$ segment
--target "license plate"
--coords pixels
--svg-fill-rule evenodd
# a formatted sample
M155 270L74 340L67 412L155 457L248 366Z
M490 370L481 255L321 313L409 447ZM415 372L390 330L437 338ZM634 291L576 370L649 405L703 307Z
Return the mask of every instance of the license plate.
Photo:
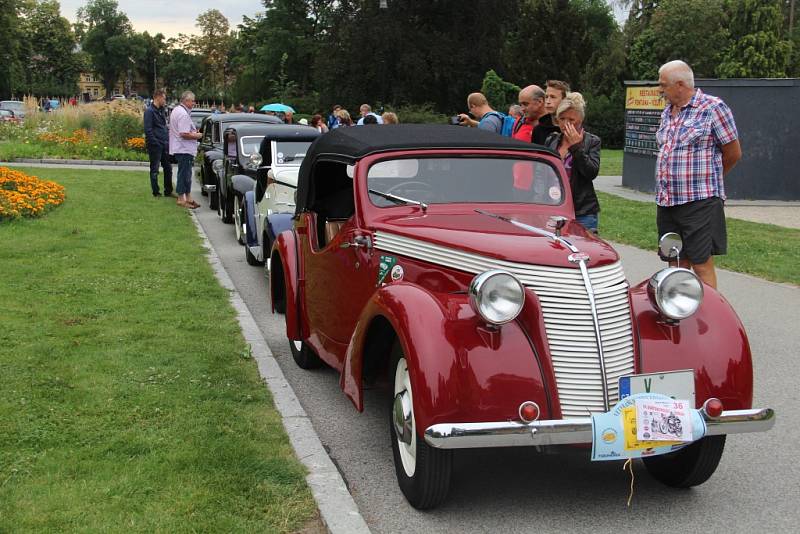
M694 373L693 369L667 372L634 375L619 377L619 393L620 399L639 393L658 393L676 399L690 401L690 406L695 407L695 394Z

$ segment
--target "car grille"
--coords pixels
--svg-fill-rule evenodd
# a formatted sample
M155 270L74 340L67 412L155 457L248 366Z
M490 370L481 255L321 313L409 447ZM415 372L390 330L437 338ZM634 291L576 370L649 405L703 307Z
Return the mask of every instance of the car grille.
M445 247L414 239L376 231L375 246L379 249L475 274L492 269L503 269L518 277L521 282L535 292L541 303L563 417L581 417L605 411L602 386L604 386L590 304L580 269L533 265L504 261ZM628 294L628 285L621 264L617 263L588 270L595 298L604 355L606 392L611 406L618 401L618 378L634 372L633 343Z

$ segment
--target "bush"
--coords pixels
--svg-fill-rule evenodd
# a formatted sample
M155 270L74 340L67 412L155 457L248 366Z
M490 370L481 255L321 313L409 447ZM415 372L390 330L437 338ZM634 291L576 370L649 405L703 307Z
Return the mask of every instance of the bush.
M619 90L610 97L604 95L594 96L589 94L585 95L586 103L586 117L585 121L587 130L601 137L603 148L623 148L624 144L625 105L623 93Z
M520 87L514 84L505 81L493 70L489 70L486 74L483 81L481 91L486 97L491 107L496 110L506 113L510 104L517 103Z
M109 111L99 119L96 130L98 141L106 145L119 148L126 147L128 138L141 137L143 130L143 121L141 117L137 117L129 114Z
M396 113L401 124L405 123L414 124L446 124L448 116L435 111L432 103L426 103L424 104L415 106L411 105L407 105L394 108L386 106L384 111L392 111Z

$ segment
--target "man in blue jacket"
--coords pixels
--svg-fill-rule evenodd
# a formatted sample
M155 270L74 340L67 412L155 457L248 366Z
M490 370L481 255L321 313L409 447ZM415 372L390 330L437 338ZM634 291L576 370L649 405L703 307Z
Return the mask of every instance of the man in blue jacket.
M172 171L169 154L169 132L167 124L166 103L165 90L157 89L154 94L152 103L144 111L144 127L146 146L148 152L150 164L150 180L153 197L160 197L158 181L159 165L163 166L164 178L164 196L175 197L173 192Z

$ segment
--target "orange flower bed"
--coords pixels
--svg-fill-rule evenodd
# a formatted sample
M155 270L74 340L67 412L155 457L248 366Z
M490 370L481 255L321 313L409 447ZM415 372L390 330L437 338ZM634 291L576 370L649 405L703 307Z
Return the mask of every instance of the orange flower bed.
M22 217L33 217L41 215L50 208L60 205L65 199L64 187L58 183L40 179L6 167L0 167L0 219L12 219Z
M73 132L71 136L65 136L55 133L44 133L39 135L38 138L40 141L58 144L68 144L75 145L90 142L90 133L85 129L78 129Z
M131 149L138 150L145 150L145 139L142 137L131 137L133 138L128 138L126 142L126 146Z

